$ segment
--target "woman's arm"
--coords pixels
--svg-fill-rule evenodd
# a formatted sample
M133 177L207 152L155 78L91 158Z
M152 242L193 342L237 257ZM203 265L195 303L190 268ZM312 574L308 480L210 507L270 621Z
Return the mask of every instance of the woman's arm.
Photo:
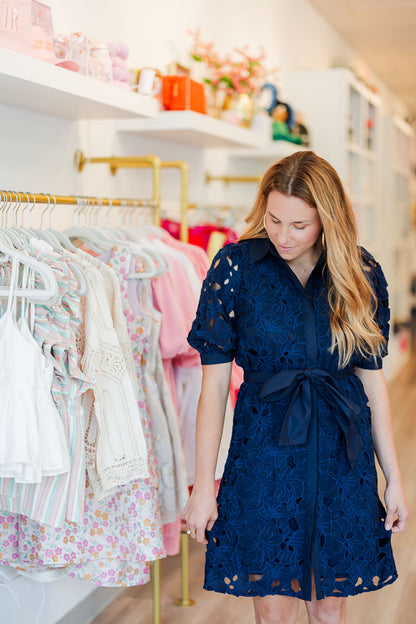
M409 512L401 477L394 440L391 411L387 387L382 369L378 370L371 370L356 368L355 372L362 382L369 401L372 418L372 435L374 447L377 458L386 480L385 500L387 511L385 522L385 528L394 532L404 531L407 527ZM398 519L393 519L396 513Z
M183 514L189 528L196 532L191 535L199 542L206 544L205 531L211 529L218 515L215 491L215 471L223 427L225 412L229 390L232 366L231 362L227 363L207 365L203 366L202 388L198 406L196 429L196 456L194 485L192 493L184 509Z

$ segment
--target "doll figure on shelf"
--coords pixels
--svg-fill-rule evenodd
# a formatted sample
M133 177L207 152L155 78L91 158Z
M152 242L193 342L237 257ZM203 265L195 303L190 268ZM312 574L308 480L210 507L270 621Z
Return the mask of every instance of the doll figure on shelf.
M295 116L295 121L291 131L292 136L301 138L302 146L309 147L310 143L308 130L304 124L302 114L296 111Z
M298 144L302 143L301 137L293 136L291 130L293 123L293 112L291 108L288 104L282 102L278 102L272 113L273 122L272 127L272 136L273 140L284 140Z

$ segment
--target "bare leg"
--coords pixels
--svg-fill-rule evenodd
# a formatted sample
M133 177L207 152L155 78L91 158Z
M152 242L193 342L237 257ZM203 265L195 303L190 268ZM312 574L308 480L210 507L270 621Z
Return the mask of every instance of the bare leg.
M293 597L277 595L270 595L263 597L254 597L253 600L256 620L256 624L296 624L297 616L299 605L299 599Z
M306 608L308 614L309 624L347 624L347 599L344 597L329 597L319 600L316 599L314 580L312 577L312 601L305 601Z

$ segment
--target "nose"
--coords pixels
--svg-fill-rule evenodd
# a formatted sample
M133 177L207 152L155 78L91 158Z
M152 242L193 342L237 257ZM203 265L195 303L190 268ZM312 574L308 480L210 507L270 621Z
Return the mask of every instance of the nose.
M288 242L290 238L290 234L288 226L281 225L279 231L278 236L279 242L283 247Z

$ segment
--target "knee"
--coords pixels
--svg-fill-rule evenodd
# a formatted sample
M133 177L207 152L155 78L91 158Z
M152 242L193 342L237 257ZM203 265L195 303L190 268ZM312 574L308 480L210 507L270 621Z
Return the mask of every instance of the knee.
M311 624L344 624L346 612L346 600L342 598L330 598L321 600L315 601L313 606L312 613L313 616L310 620Z
M297 599L291 598L274 597L261 598L254 601L256 624L296 624L298 605Z

